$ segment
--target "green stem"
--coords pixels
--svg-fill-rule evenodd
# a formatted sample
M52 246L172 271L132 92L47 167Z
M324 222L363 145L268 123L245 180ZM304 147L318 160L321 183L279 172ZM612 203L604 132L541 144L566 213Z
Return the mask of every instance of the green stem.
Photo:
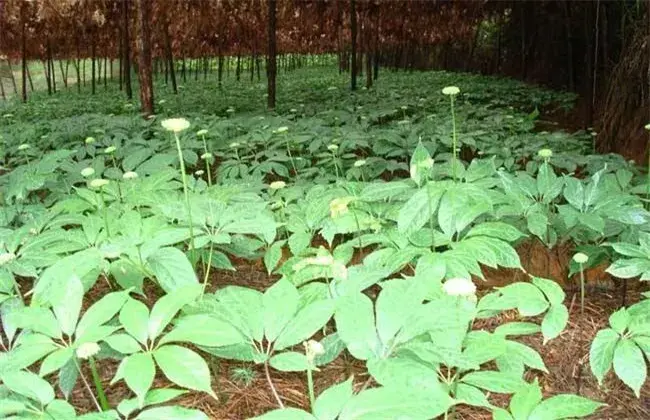
M91 357L88 359L94 384L96 389L99 402L103 411L109 411L110 407L101 382L100 377L98 373L94 359Z
M452 162L453 166L453 175L454 181L457 181L457 173L456 169L457 157L457 136L456 121L455 114L454 99L454 95L450 96L451 100L452 127L452 140L453 158Z
M73 358L75 365L85 387L88 392L89 395L95 406L99 411L103 411L102 407L95 396L82 370L78 363L76 358Z
M118 192L119 201L122 202L123 200L121 189L120 182L117 182L117 186ZM111 154L113 164L115 169L118 169L117 161L116 160L114 154Z
M295 163L290 150L290 146L289 141L287 136L285 134L285 139L288 156L290 160L295 175L297 176L298 173L296 168Z
M313 375L312 370L310 367L307 371L308 391L309 392L310 406L311 410L313 411L315 404L315 396L314 392Z
M585 313L584 312L584 307L585 287L585 282L583 264L580 264L580 272L581 292L581 314Z
M190 241L190 248L194 250L194 242L193 225L192 216L186 177L186 173L182 150L181 147L179 138L177 133L174 133L175 140L179 159L180 163L182 181L184 193L188 214L189 221Z
M211 242L210 246L208 259L207 266L205 269L204 282L203 284L202 295L205 294L205 291L208 283L211 266L212 259L213 253L213 245Z
M103 219L104 219L105 226L107 237L111 238L108 220L108 208L105 201L104 196L103 188L104 187L100 188L100 199L102 203L102 206L104 215Z

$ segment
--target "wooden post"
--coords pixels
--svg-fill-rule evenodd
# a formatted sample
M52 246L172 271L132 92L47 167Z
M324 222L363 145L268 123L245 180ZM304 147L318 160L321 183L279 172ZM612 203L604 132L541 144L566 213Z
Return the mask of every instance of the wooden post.
M150 24L152 15L152 0L138 0L137 26L138 30L137 42L138 52L138 74L140 85L140 95L142 110L145 117L154 114L154 101L152 71L151 38Z

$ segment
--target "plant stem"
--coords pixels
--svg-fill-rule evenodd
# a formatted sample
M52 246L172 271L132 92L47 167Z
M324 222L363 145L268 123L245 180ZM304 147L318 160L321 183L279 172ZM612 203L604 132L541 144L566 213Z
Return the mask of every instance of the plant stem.
M91 399L95 405L97 409L98 410L103 412L102 407L97 400L91 388L76 359L73 359L78 372L81 378L83 383L89 394Z
M272 393L278 404L281 409L284 409L285 407L276 390L271 378L268 365L268 358L264 363L264 369L267 382L272 392Z
M186 177L186 173L182 150L181 147L179 138L177 133L174 133L175 140L180 164L182 181L184 193L188 214L189 223L190 239L190 248L194 250L194 242L193 225L192 216Z
M102 385L100 377L98 373L94 359L91 356L89 359L89 363L94 383L97 393L99 401L103 411L108 411L110 408L109 404Z
M583 264L580 264L580 272L581 292L581 314L585 313L584 312L584 307L585 287L585 282Z
M457 173L456 169L457 159L457 134L455 114L454 100L454 96L452 95L450 96L451 102L452 126L452 138L453 158L452 162L453 168L453 173L454 181L457 181Z
M205 270L205 273L203 286L202 295L206 293L205 292L209 278L213 253L213 245L211 242L210 247L208 259L207 266Z
M311 368L310 367L307 371L308 391L309 391L310 407L312 412L315 404L314 386L313 381L313 373Z
M108 208L105 201L104 196L103 188L104 187L100 188L100 197L102 204L104 216L104 220L107 237L111 237L110 232L108 220Z
M288 156L290 160L295 175L297 176L298 173L296 168L295 163L290 150L290 146L288 138L285 133L285 139Z

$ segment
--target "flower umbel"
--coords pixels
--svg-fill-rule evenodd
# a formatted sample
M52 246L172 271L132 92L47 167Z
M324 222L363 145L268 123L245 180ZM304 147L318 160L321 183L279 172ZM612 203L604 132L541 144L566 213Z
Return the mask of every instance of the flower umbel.
M109 180L105 179L97 178L99 179L94 179L90 181L89 186L92 188L98 189L103 187L109 184Z
M286 183L283 181L275 181L271 183L270 182L269 188L273 190L275 190L282 189L286 187Z
M325 352L324 346L319 342L315 340L310 340L302 343L305 349L305 354L307 359L311 364L317 356L324 354Z
M351 197L344 197L340 198L336 198L330 202L330 214L333 219L347 213L349 203L354 199Z
M138 178L138 176L137 172L132 171L128 171L124 173L122 177L125 180L130 180Z
M0 266L2 266L11 262L16 259L16 255L14 253L8 252L4 252L6 253L0 253Z
M442 89L442 93L445 95L452 96L458 95L460 93L460 89L458 87L454 86L448 86Z
M577 263L578 264L584 264L588 262L589 257L585 254L581 252L577 253L573 256L573 261Z
M548 159L552 157L553 155L553 151L550 149L546 148L538 151L538 156L544 159Z
M100 352L100 346L94 342L82 343L77 349L76 352L77 357L81 359L88 359L94 356Z
M475 295L476 291L476 286L471 279L461 278L453 278L446 281L442 286L443 290L447 295L452 296L471 296Z
M81 171L81 175L86 178L91 176L95 174L95 170L91 167L86 167Z
M167 130L175 133L179 133L189 128L190 123L187 119L183 118L169 118L171 119L166 119L161 122L162 127Z

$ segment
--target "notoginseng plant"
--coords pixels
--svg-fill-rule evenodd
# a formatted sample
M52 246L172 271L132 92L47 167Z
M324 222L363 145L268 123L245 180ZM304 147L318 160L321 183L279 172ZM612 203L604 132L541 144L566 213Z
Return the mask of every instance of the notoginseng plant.
M108 323L127 300L127 292L116 292L108 294L94 304L80 317L84 290L82 282L76 275L61 277L51 283L45 293L33 295L32 306L17 305L5 312L2 319L10 339L20 330L14 345L0 364L0 380L4 380L4 375L23 370L40 360L39 376L44 377L59 371L59 384L66 397L72 391L78 376L81 376L91 399L95 402L98 409L106 409L105 400L98 402L81 370L81 359L88 359L92 370L97 393L103 396L103 391L97 377L94 362L91 358L99 349L98 344L119 328Z
M334 311L334 301L329 299L314 299L306 295L301 295L296 287L285 279L277 282L263 293L254 290L236 286L228 286L218 291L213 295L207 295L202 302L186 311L188 319L213 320L219 324L228 324L220 331L232 332L233 342L220 345L212 343L197 343L205 350L221 358L252 362L263 364L268 385L280 407L285 407L273 384L269 367L284 371L306 371L310 365L305 352L290 351L291 347L301 343L310 338L328 322ZM203 321L203 329L213 329L212 324ZM181 317L178 322L178 328L183 324L185 317ZM339 353L335 352L325 364L334 359ZM322 364L319 360L311 359L316 364Z
M334 299L336 305L335 318L337 335L354 358L364 360L372 379L380 386L368 389L372 381L367 380L360 392L354 395L350 381L332 387L313 400L311 413L291 408L276 410L259 417L263 420L288 418L317 420L324 419L393 418L407 413L415 418L427 419L452 413L455 406L464 404L482 408L503 415L505 411L491 404L486 393L515 394L528 385L523 377L527 367L546 372L546 368L538 353L531 348L510 338L542 332L546 341L558 336L568 321L568 312L563 304L564 294L559 286L552 281L533 277L531 283L514 283L477 301L474 284L468 279L450 279L443 283L430 276L436 269L423 264L415 277L381 282L382 290L374 303L365 294L354 292ZM549 407L561 406L564 413L572 417L581 417L593 413L600 405L583 398L560 396L538 409L539 399L528 403L531 411ZM526 317L544 314L542 325L523 321L504 324L492 333L470 328L476 320L493 317L513 308ZM283 361L280 367L291 366L293 370L310 370L308 354L291 352L281 358L276 356L270 360ZM560 415L546 414L545 419L561 419ZM496 370L485 368L489 363L496 363Z
M179 320L169 332L164 333L165 329L171 322L182 307L194 301L201 293L201 287L198 284L181 288L159 299L150 311L143 303L132 298L128 298L119 313L120 328L116 327L104 340L110 347L124 356L111 383L113 384L123 379L126 384L136 395L139 409L143 407L147 395L153 384L157 366L170 381L184 388L205 392L213 397L217 398L210 385L210 373L208 365L198 353L175 343L186 343L207 346L231 345L237 342L239 335L225 323L218 324L204 317L186 317Z
M641 389L647 380L647 371L646 358L650 358L650 301L646 292L646 299L627 308L622 308L609 317L609 327L599 331L591 344L589 355L589 362L591 370L601 386L608 372L613 368L615 375L633 390L636 396L640 398Z

